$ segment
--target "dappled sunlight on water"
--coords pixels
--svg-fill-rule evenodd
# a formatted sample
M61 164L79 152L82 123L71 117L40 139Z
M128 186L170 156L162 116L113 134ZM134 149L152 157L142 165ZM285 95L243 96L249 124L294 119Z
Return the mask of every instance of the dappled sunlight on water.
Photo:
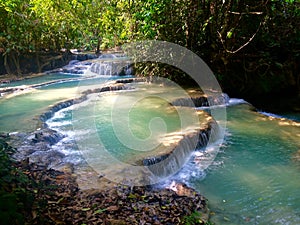
M77 88L69 88L67 89L63 89L47 91L37 90L34 92L34 96L31 97L31 100L34 101L57 100L70 99L75 97L78 95L77 90Z
M293 126L300 127L300 123L292 121L281 121L277 123L281 126Z

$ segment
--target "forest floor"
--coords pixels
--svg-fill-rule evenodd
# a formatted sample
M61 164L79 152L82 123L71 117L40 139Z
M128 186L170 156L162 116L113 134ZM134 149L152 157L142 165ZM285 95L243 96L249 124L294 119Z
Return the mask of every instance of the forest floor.
M177 184L177 190L175 191L168 189L155 189L152 187L132 187L121 185L116 185L110 188L99 190L95 189L87 190L80 190L76 182L76 176L72 174L55 170L32 164L26 160L21 162L14 162L13 165L16 168L13 181L5 184L5 190L1 190L2 194L16 194L15 202L18 207L13 211L10 204L5 204L5 201L1 201L0 223L13 224L103 224L165 224L208 224L209 212L206 199L192 189L183 184Z

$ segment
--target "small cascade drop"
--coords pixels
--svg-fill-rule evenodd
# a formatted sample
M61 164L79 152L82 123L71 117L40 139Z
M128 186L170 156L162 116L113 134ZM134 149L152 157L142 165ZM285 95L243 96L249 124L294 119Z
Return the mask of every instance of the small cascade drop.
M83 74L88 70L91 65L91 62L89 61L83 61L75 60L71 60L68 65L65 66L58 71L63 73L70 74Z
M131 65L132 63L128 58L123 56L124 55L107 54L103 54L96 59L91 61L92 62L88 72L90 72L95 75L106 76L116 76L129 75L133 75L133 70Z
M218 124L212 119L205 128L197 129L198 128L185 130L182 134L177 132L169 134L164 139L163 143L173 143L173 145L171 144L169 149L166 147L164 154L154 156L143 159L142 164L147 167L151 172L155 176L151 178L159 180L174 174L181 169L183 165L185 165L195 150L199 150L205 147L214 140L217 138L212 136L218 136Z
M98 59L114 59L118 57L117 55L113 54L103 54L99 56Z
M102 62L100 63L93 63L90 68L90 71L99 75L111 76L113 75L112 72L112 62ZM116 75L118 74L113 74Z
M65 66L61 68L49 72L56 72L60 73L76 75L107 76L133 75L132 63L129 58L121 54L103 54L96 58L96 55L81 55L77 54L79 55L74 55L73 59Z
M177 144L174 149L170 153L157 157L153 157L149 159L145 159L143 162L153 174L157 180L164 179L174 174L180 170L184 164L188 161L191 154L194 150L196 145L197 145L197 132L192 132L192 137L189 135L184 135L180 141Z
M197 146L197 150L199 148L205 147L208 143L209 142L210 130L204 130L199 133L199 138Z
M221 93L223 94L219 94L215 96L209 96L207 100L208 100L210 106L211 105L216 106L220 106L225 105L229 103L230 97L225 93Z

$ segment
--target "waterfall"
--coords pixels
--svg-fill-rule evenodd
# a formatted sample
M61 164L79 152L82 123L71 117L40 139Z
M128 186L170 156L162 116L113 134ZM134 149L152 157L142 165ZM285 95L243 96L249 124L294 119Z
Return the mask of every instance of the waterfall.
M112 62L101 62L99 63L93 63L90 68L90 71L99 75L113 76L112 71ZM115 75L117 75L117 74L113 74Z
M174 149L169 153L157 157L153 157L149 159L146 159L143 161L144 165L148 166L149 170L152 172L155 177L151 179L159 179L157 180L163 179L172 175L181 169L182 166L188 161L189 157L191 154L191 152L195 150L197 143L198 136L199 132L192 132L192 134L186 135L183 136L181 140L177 143Z
M75 55L68 65L58 69L49 72L56 72L68 74L73 74L99 76L97 75L104 76L116 76L129 75L133 75L132 63L129 58L123 55L111 54L103 54L97 58L92 55Z
M186 164L190 157L192 152L196 149L201 149L205 147L210 143L216 139L218 135L218 125L214 120L210 120L204 128L190 128L185 130L181 133L177 132L169 134L166 137L162 142L166 153L143 159L142 164L148 168L154 176L150 178L156 181L167 177L175 173L180 170L183 165ZM166 146L170 145L170 147Z
M67 65L62 68L57 70L57 71L69 74L84 74L88 69L91 65L91 62L87 60L88 61L71 60L68 65Z
M230 97L225 93L220 94L222 95L218 94L214 96L214 95L208 97L208 101L210 104L211 105L217 106L218 105L225 105L229 103Z
M91 61L92 63L89 69L89 71L93 74L104 76L116 76L129 75L133 75L132 63L127 57L111 54L103 54L97 59Z

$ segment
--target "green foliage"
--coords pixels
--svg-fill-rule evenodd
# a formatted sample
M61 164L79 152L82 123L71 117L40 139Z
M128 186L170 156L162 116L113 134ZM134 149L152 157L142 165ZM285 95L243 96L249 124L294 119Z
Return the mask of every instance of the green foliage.
M18 67L18 57L22 54L29 52L56 51L75 48L100 52L100 50L117 46L129 41L154 39L172 42L188 48L204 59L216 74L222 74L222 84L232 90L235 89L241 92L252 90L258 94L270 91L275 88L279 88L278 83L284 83L284 87L297 87L300 94L300 79L297 71L300 54L300 32L298 28L300 24L300 2L295 0L269 1L263 0L259 1L245 0L247 1L177 0L105 0L101 1L91 0L47 0L0 0L0 52L4 57L4 64L8 74L13 66L20 74L22 69ZM166 77L187 79L184 75L176 72L172 76L173 70L162 66L145 64L141 70L150 74L161 74L166 73Z
M50 49L55 50L85 47L94 49L99 39L105 40L107 46L117 45L129 40L146 39L157 39L175 42L195 50L208 41L212 48L219 47L226 51L233 51L237 49L254 34L261 22L266 26L272 25L279 29L284 27L286 20L290 22L294 20L294 24L290 24L286 29L295 28L297 16L299 16L298 3L292 0L288 1L274 1L258 4L252 1L229 1L223 2L203 1L200 5L199 1L175 0L151 0L141 1L123 0L119 1L74 0L63 1L53 0L46 1L38 0L0 0L1 34L1 46L7 52L12 50L23 51L38 51L42 49ZM270 32L275 35L278 33Z
M20 188L12 188L10 184L16 182L14 181L18 178L15 176L18 171L12 166L12 161L9 155L13 153L14 149L7 144L7 143L0 139L0 220L2 224L24 224L24 219L21 213L19 212L20 208L24 207L22 201L18 201L24 197L24 189ZM27 181L23 176L20 182L25 182Z
M199 224L200 225L200 224L205 225L212 225L214 224L209 221L207 222L204 222L202 219L201 213L196 211L194 212L190 215L184 217L182 222L183 222L184 225L195 225Z
M37 183L33 180L28 178L22 169L21 171L16 165L18 164L11 157L16 150L10 146L2 139L0 139L0 224L24 224L28 219L32 217L33 212L37 214L42 211L45 205L44 199L38 199L38 190L43 190L47 191L53 187L47 186L43 183Z

